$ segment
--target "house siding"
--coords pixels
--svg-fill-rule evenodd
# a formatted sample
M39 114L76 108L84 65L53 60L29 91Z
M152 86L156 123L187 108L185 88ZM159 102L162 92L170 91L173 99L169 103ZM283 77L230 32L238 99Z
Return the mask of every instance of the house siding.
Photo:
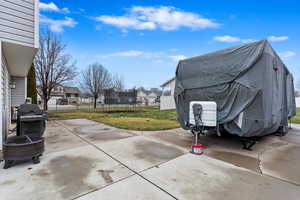
M15 107L25 102L26 92L26 78L28 70L31 66L34 55L39 45L39 21L38 0L0 0L0 112L0 142L2 143L3 136L7 131L10 124L10 120L11 118L10 113L12 102ZM16 89L12 90L10 87L10 79L13 78L16 82ZM22 76L20 77L10 77L12 76ZM0 144L0 149L3 147Z
M11 103L10 94L10 88L9 84L10 80L10 76L7 69L7 65L6 60L3 54L2 53L2 44L0 40L0 58L1 62L0 81L0 108L1 112L0 121L1 123L0 128L1 134L0 138L1 144L2 144L2 139L4 135L7 131L10 123L10 107ZM2 149L2 145L1 146L0 149Z
M4 135L3 121L4 116L3 107L4 102L3 101L3 88L2 90L3 84L3 74L4 72L2 64L2 43L0 39L0 142L1 142L0 146L0 150L2 150L2 143L3 139L2 139Z
M34 47L35 45L35 38L36 32L35 27L36 11L35 13L36 6L34 0L30 1L18 0L0 0L0 40L10 42L27 46Z
M169 82L169 83L164 85L164 86L162 87L167 88L171 91L171 94L169 95L164 95L164 91L161 97L160 98L160 110L165 110L176 109L176 106L174 98L175 86L175 79Z
M176 109L175 101L173 96L161 96L160 99L160 110L167 110Z
M11 77L11 80L15 82L16 84L16 88L11 90L11 95L13 98L11 100L11 105L14 106L19 106L19 105L24 103L25 102L26 94L26 89L27 91L26 84L26 77Z

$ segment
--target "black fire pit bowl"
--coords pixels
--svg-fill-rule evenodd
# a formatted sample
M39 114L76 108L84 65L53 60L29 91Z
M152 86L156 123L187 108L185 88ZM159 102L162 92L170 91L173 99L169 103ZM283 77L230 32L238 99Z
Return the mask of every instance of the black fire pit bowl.
M12 166L19 161L21 161L32 160L34 164L40 163L39 162L39 157L43 154L44 150L44 138L42 137L37 137L37 138L26 136L28 135L24 135L22 136L14 136L8 137L6 141L3 144L3 159L5 160L4 169L6 169Z

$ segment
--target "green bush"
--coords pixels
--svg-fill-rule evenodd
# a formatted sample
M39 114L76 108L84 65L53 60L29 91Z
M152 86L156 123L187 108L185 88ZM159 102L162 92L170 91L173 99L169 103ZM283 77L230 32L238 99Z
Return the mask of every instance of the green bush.
M28 74L27 77L27 97L30 97L32 99L32 103L35 104L37 104L37 95L36 82L35 69L34 64L32 64Z

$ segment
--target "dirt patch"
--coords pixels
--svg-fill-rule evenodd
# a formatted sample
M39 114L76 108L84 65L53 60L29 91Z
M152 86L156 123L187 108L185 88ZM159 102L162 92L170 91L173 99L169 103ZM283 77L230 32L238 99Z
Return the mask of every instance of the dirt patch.
M30 175L35 175L41 177L45 177L50 175L49 171L48 171L45 169L41 169L36 172Z
M70 137L67 138L68 135L64 135L54 134L55 135L47 136L46 135L45 141L49 144L61 143L65 143L70 142Z
M72 119L70 120L63 120L62 122L67 125L72 126L86 126L95 125L98 123L90 120L84 119Z
M109 131L115 130L115 128L102 125L98 125L94 126L91 126L78 129L76 129L76 132L80 134L95 134L104 132Z
M2 182L0 185L10 185L16 183L16 180L9 180Z
M111 176L110 177L110 173L112 173L115 171L113 170L98 170L99 173L101 173L101 175L107 184L113 183L113 180Z
M61 156L51 160L48 165L48 169L53 176L54 183L57 187L61 188L60 193L63 198L68 198L75 195L87 190L91 188L85 181L86 178L94 167L96 161L89 158L80 156L76 157L65 156Z
M188 137L189 136L183 137L185 136L179 136L173 133L165 133L161 134L157 134L153 137L155 137L162 140L179 146L185 148L191 148L191 146L193 142L193 138L192 136Z
M184 154L185 153L181 150L177 148L163 144L155 142L149 141L139 141L134 144L136 148L138 151L139 152L134 155L137 157L143 159L155 164L156 163L160 161L165 161L173 159L180 156Z
M108 132L104 132L106 133L101 133L88 135L88 138L93 141L97 140L106 141L122 139L130 137L134 136L133 135L128 133L124 133Z
M271 143L269 146L269 147L274 148L282 147L283 146L288 145L288 143L280 142L273 142L275 143Z
M205 154L216 159L217 159L230 163L239 167L242 167L260 173L259 164L259 160L255 158L248 156L236 153L231 152L219 151L206 151Z

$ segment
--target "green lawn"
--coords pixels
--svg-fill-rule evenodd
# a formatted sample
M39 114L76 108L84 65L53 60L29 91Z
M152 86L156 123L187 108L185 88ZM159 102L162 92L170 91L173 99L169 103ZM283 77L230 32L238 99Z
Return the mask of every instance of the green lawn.
M93 103L71 103L68 105L79 106L92 106L95 104ZM97 106L102 105L102 103L98 103L98 101L96 104Z
M292 123L296 123L300 124L300 108L297 108L296 112L296 116L294 116L291 120Z
M51 120L55 120L74 119L83 118L93 120L99 122L119 128L131 130L149 131L160 130L165 130L169 129L178 128L179 125L176 119L176 110L166 110L162 111L155 107L140 107L138 108L113 108L104 110L100 109L90 109L70 110L48 111L50 121Z
M162 111L155 107L141 107L139 108L113 108L105 110L99 109L91 109L69 110L49 111L49 120L55 120L74 119L83 118L93 120L99 122L119 128L123 129L134 130L146 131L165 130L169 129L178 128L179 124L176 119L176 110L166 110ZM297 108L297 112L296 116L292 118L291 123L300 123L300 108Z

